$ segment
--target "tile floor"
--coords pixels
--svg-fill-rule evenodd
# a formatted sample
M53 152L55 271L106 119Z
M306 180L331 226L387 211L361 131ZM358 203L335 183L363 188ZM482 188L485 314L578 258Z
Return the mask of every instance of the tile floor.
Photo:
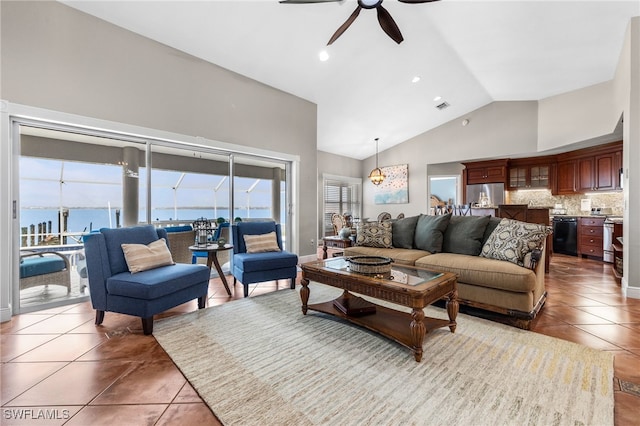
M218 425L218 421L152 336L143 336L139 319L107 312L103 326L97 327L93 324L94 314L88 301L79 304L18 316L0 326L2 424L63 425ZM555 254L547 279L548 301L533 325L533 331L613 352L615 356L615 425L637 425L640 418L640 299L623 299L608 264ZM237 285L233 297L228 297L219 279L211 279L209 307L242 298L242 287ZM253 295L289 288L287 284L273 282L250 287ZM191 302L166 312L163 316L177 315L197 309L196 302ZM14 418L19 415L33 418L19 421ZM47 416L47 420L32 417Z

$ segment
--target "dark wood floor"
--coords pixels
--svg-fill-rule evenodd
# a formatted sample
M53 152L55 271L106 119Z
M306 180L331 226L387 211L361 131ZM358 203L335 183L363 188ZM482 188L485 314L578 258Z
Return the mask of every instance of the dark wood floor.
M103 325L97 328L93 323L94 313L87 302L61 308L17 316L1 325L1 380L2 424L71 425L184 425L189 424L214 425L220 424L153 337L142 335L140 319L107 312ZM548 301L533 325L533 331L615 353L615 425L637 425L640 417L640 300L623 298L611 272L611 266L597 261L555 255L547 279ZM234 296L228 297L220 281L214 278L210 285L209 306L218 305L242 297L242 288L239 284L234 290ZM277 290L287 291L287 284L273 282L251 286L251 296ZM163 316L177 315L197 309L196 303L192 302L167 312ZM54 419L15 422L9 418L21 414L25 416L48 416Z

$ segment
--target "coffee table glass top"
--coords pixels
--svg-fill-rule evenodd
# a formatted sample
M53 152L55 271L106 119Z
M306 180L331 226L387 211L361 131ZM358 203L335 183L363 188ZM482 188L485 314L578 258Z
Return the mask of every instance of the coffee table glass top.
M415 286L437 278L443 275L442 273L407 267L397 266L392 266L390 280L406 285ZM326 260L324 264L326 268L348 272L350 273L349 264L344 257L334 258L335 259Z

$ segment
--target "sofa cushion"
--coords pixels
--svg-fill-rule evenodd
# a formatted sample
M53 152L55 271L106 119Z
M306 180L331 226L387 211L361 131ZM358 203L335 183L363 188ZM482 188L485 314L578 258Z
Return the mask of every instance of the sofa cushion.
M142 244L121 244L122 250L124 254L126 262L131 273L136 273L160 267L174 264L171 254L164 238L162 238L146 245Z
M437 253L442 251L443 238L443 234L451 218L451 214L431 216L433 215L423 215L421 214L417 222L414 240L414 246L419 249L427 251L431 253Z
M41 275L62 271L66 269L66 263L60 256L47 256L43 254L38 256L30 256L20 259L19 277L24 278Z
M530 292L536 287L536 276L533 271L510 262L475 256L447 253L438 253L415 260L417 266L438 271L452 272L458 274L458 282L484 287L493 288L515 292Z
M246 273L260 271L275 270L295 266L297 265L298 259L297 255L286 251L280 251L278 252L248 253L238 253L233 256L233 260L234 268L238 268Z
M264 234L256 235L243 235L247 253L275 252L281 251L278 245L277 241L277 237L275 231Z
M178 264L170 265L145 271L134 274L127 272L123 272L109 277L106 281L107 292L112 295L148 300L152 300L178 292L183 289L209 280L210 273L209 268L204 265Z
M393 247L392 242L392 225L390 221L384 221L382 222L360 222L357 227L356 247L357 246L391 248Z
M478 256L481 252L484 232L489 221L490 216L452 216L446 229L443 235L443 242L442 251L446 253L454 253Z
M520 266L524 266L524 259L526 254L541 246L543 242L552 230L547 226L523 222L515 220L503 218L486 242L483 247L480 256L493 259L504 260L514 263Z
M375 256L379 256L391 258L396 264L402 265L413 266L416 260L429 255L431 252L415 249L391 248L376 248L370 247L356 246L354 247L345 248L344 253L345 256L355 256L360 255Z
M489 221L486 228L485 229L482 241L482 246L485 246L484 245L488 239L500 222L501 222L502 218L497 217L493 216L490 216Z
M414 247L414 235L419 216L413 216L392 221L392 237L393 247L410 249Z

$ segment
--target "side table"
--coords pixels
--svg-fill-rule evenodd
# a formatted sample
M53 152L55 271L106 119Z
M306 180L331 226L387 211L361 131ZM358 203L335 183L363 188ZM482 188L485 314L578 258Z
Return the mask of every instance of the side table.
M227 244L221 246L217 244L208 244L205 246L201 246L195 245L189 246L189 250L193 252L207 252L207 266L211 271L212 265L214 265L223 284L229 296L231 296L231 292L224 274L218 260L217 255L218 252L233 249L233 245Z
M352 246L352 239L344 239L339 236L329 236L327 237L323 237L323 259L327 259L327 248L329 247L336 248L340 248L344 249Z

